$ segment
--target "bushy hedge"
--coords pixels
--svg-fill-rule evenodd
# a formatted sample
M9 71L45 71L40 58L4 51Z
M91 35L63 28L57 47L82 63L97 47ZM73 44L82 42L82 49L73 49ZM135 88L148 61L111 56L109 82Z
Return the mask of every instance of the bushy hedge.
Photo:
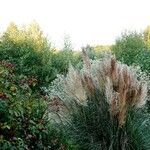
M65 139L63 140L61 133L54 123L52 123L49 117L49 111L51 110L49 106L47 97L40 95L40 93L34 93L32 89L36 86L37 82L38 82L36 78L32 76L32 77L21 75L16 75L14 65L6 61L0 61L0 149L6 150L9 149L13 150L36 149L51 149L49 150L65 149Z
M0 38L0 60L7 60L17 66L16 69L16 73L20 75L22 74L25 75L35 76L38 80L38 81L37 85L39 89L41 86L45 86L49 85L52 80L55 79L57 74L63 73L63 74L67 72L68 67L70 63L75 64L79 63L80 56L75 54L74 53L71 49L66 49L66 48L58 52L56 51L54 47L52 47L50 42L49 41L43 34L38 24L34 22L29 25L21 28L18 27L13 23L10 24L7 29L2 35Z
M131 65L135 64L140 66L143 71L150 71L150 50L148 46L144 40L144 37L142 33L132 32L124 32L116 41L116 43L111 47L112 51L116 56L117 59L125 63L126 64Z

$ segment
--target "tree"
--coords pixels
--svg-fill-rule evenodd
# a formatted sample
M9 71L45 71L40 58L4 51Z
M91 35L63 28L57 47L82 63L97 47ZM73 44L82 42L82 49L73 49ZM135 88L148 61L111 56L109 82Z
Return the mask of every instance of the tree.
M61 50L65 50L72 51L73 48L72 45L69 35L65 35L64 38L63 49Z
M136 63L139 58L139 53L140 55L141 50L146 49L147 49L147 47L144 41L143 36L141 33L133 32L126 32L122 33L121 37L117 39L115 45L112 46L112 50L116 56L118 60L122 61L127 64L129 65L133 65L131 64Z
M13 23L10 24L7 29L0 38L1 43L0 46L0 59L3 60L8 60L12 63L18 66L17 69L17 73L20 74L36 76L38 78L39 82L40 85L47 81L50 82L53 78L54 80L54 71L52 71L51 59L53 54L53 48L52 48L50 43L43 34L43 33L39 25L35 22L34 22L29 25L30 26L25 26L21 28L19 28Z
M144 31L144 39L146 43L146 44L150 46L150 25L148 25Z

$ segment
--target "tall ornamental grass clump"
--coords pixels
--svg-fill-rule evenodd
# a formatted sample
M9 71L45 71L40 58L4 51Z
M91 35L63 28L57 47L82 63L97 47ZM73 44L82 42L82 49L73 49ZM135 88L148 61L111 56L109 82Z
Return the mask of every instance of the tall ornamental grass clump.
M85 51L83 49L83 69L79 70L75 69L74 67L70 66L68 74L65 76L59 76L52 84L50 89L51 91L50 95L52 99L57 100L61 106L59 110L57 108L57 115L58 115L63 128L66 134L74 144L76 149L81 150L146 150L150 149L150 115L143 111L146 102L147 90L147 86L145 82L135 74L131 67L116 61L115 57L111 56L104 57L100 60L92 61L88 58Z

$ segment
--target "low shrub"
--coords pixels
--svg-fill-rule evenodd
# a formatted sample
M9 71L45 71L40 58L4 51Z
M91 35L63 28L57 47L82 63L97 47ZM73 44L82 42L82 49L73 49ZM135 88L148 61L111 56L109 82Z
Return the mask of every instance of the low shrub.
M61 149L61 150L65 149L65 143L66 141L61 133L55 123L50 120L49 113L50 109L48 103L49 105L47 98L37 93L33 93L32 90L36 85L38 81L35 77L20 76L15 74L15 69L14 65L6 61L1 61L0 64L0 149L6 150L9 149L16 150L20 150L27 149L25 150L38 149L46 149L55 150Z

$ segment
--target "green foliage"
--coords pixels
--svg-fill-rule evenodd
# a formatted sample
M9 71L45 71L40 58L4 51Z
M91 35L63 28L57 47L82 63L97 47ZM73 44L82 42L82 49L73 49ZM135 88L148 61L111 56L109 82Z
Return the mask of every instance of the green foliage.
M64 40L63 46L63 50L68 51L72 51L73 49L71 41L69 36L67 35L65 35Z
M48 40L43 34L38 24L34 22L29 25L20 28L12 22L0 38L0 148L5 150L9 149L16 150L30 149L71 150L95 150L99 149L120 150L124 149L129 150L146 150L150 149L150 117L148 113L150 112L150 103L149 99L150 95L150 58L149 35L149 27L146 28L143 34L135 32L125 32L116 41L115 45L111 46L90 46L88 45L83 49L86 55L81 56L81 52L74 52L69 38L67 35L64 40L64 46L62 50L56 51ZM142 94L141 98L145 97L146 89L143 82L136 83L139 81L146 81L148 86L148 112L146 107L139 109L130 105L135 106L139 103L144 104L146 100L138 102L139 98L137 97L138 93ZM110 48L118 60L127 64L137 66L135 67L128 67L119 63L112 59ZM131 94L125 102L118 102L124 100L123 96L124 90L120 90L129 86L130 86L127 96ZM134 82L133 74L137 75L137 80ZM136 90L135 95L132 95L134 92L133 86L136 86ZM46 92L48 85L51 85L49 90Z
M7 29L2 35L0 38L0 60L8 60L12 63L17 66L16 71L16 73L20 75L22 74L26 76L30 75L31 76L35 76L38 80L37 87L39 88L42 86L48 86L52 80L56 78L56 75L60 73L64 74L67 72L69 64L71 63L75 65L80 61L80 55L73 52L72 49L71 43L68 37L67 36L64 40L64 47L61 51L57 52L56 52L54 48L51 47L51 44L43 34L39 26L36 22L34 22L28 26L23 27L19 28L13 23L10 24Z
M81 48L85 50L87 54L90 59L95 60L99 59L103 57L104 53L108 54L111 52L110 48L112 48L108 45L100 45L94 46L86 45L88 46Z
M55 68L55 70L57 73L58 74L66 74L68 71L69 65L71 64L75 66L79 63L81 59L81 55L79 53L75 53L75 52L68 50L70 51L66 50L62 50L60 51L59 51L54 54L52 62L53 68Z
M144 31L144 39L147 45L150 46L150 26L148 25Z
M65 36L64 41L63 47L62 50L56 52L53 57L53 63L52 61L53 67L54 68L55 68L57 72L57 74L66 74L68 71L69 65L71 64L75 66L79 64L81 61L81 54L78 52L74 52L72 46L69 36Z
M16 75L14 65L6 61L1 61L0 64L0 148L4 150L11 149L17 150L30 149L48 149L52 150L59 149L63 149L65 145L61 143L66 141L61 137L64 136L60 134L59 128L56 128L55 124L51 122L49 117L49 113L50 107L49 109L48 101L46 97L39 94L33 93L32 89L36 87L37 81L34 77L28 77L24 76Z
M139 65L141 67L142 71L150 72L150 51L148 46L144 40L146 38L143 38L143 34L142 34L135 32L124 32L121 37L117 39L115 45L112 46L112 51L116 56L117 59L129 65L134 65L132 64Z
M53 50L47 40L43 35L38 25L34 23L26 27L19 29L16 25L12 23L3 34L1 38L0 49L0 60L8 60L18 67L16 69L17 74L22 74L26 75L35 76L38 78L38 86L48 83L56 76L53 71L53 69L51 66L51 59L53 55Z
M142 71L144 71L148 73L150 72L150 58L149 60L150 56L150 49L143 49L139 52L137 60L135 60L135 64L139 65L141 67Z
M133 65L131 64L136 63L138 58L139 58L139 54L142 50L146 48L146 46L143 39L142 34L141 34L134 32L126 32L122 34L120 38L117 39L115 45L112 46L112 50L115 54L117 59L129 65Z

